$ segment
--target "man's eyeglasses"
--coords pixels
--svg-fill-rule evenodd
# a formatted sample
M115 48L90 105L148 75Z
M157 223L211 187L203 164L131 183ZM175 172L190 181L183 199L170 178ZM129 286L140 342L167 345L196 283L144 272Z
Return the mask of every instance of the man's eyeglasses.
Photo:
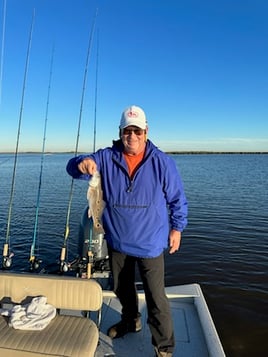
M122 134L125 135L131 135L132 133L132 131L135 135L140 136L144 133L144 130L142 129L129 129L125 128L122 130Z

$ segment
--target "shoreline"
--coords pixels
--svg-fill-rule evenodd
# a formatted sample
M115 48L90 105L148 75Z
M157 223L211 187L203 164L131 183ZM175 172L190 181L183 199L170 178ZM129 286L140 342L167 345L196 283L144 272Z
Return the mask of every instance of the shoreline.
M242 154L240 155L249 154L268 154L268 151L182 151L177 151L173 150L175 151L163 151L167 154L172 155L194 155L199 154L197 155L217 154ZM52 151L45 152L45 155L58 154L74 154L74 152L72 151L58 151L52 152L54 151ZM18 152L18 156L20 154L42 154L42 152L38 151L21 151L23 152ZM6 154L11 155L16 153L14 152L0 152L1 155ZM77 155L84 154L84 152L78 152Z

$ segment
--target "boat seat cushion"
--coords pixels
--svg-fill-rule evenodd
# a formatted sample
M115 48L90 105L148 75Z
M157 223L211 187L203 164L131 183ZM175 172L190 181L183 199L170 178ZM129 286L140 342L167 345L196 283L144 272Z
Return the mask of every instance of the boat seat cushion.
M43 331L27 331L17 330L9 327L4 317L0 317L0 356L10 357L21 356L71 356L73 357L94 356L95 350L98 343L98 330L96 325L92 320L82 317L58 315L49 324Z

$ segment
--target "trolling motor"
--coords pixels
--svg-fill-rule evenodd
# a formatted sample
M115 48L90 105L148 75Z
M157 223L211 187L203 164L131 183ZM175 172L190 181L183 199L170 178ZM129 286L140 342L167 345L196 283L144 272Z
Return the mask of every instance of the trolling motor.
M103 233L96 233L94 229L92 217L88 218L88 207L86 207L82 215L81 221L79 229L78 242L78 256L70 265L70 270L75 270L80 277L88 277L108 279L110 278L110 270L108 250L106 241Z

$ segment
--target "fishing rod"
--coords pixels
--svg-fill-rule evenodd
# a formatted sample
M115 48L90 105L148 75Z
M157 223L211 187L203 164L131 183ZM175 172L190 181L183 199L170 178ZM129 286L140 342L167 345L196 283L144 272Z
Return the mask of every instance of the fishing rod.
M96 66L95 83L95 97L94 114L94 129L93 146L93 152L97 151L96 150L96 132L97 114L97 103L98 85L98 72L99 54L99 32L97 32L97 47L96 62Z
M87 52L84 74L81 99L79 115L77 132L75 150L75 155L77 157L80 134L81 121L82 117L83 108L87 77L88 67L92 44L95 26L97 15L97 9L95 15L93 22L90 33ZM74 184L74 180L72 177L69 196L69 200L66 218L65 231L63 245L61 250L60 259L60 272L67 272L69 268L68 264L66 261L67 242L68 240L70 229L69 224L70 226L70 216L73 196Z
M32 41L33 27L35 15L35 11L33 11L32 19L31 24L28 42L28 46L27 50L25 67L22 91L20 111L19 118L17 134L16 146L13 171L11 189L9 204L7 225L6 240L3 249L3 255L2 268L6 269L10 268L12 264L12 258L14 254L10 252L10 228L11 224L12 208L14 196L15 188L15 182L17 163L19 143L21 126L23 110L25 93L26 83L28 71L30 55L31 43Z
M3 5L3 20L2 33L1 50L1 55L0 72L0 106L2 102L2 87L3 69L4 51L5 32L6 12L6 0L4 0Z
M30 252L30 256L29 260L30 264L30 270L32 271L36 271L39 267L42 260L38 259L37 258L35 252L36 241L37 237L37 233L39 214L40 201L41 191L43 172L44 161L45 151L46 136L48 116L48 112L50 96L51 86L52 75L54 55L54 47L53 45L50 64L49 80L48 85L47 98L45 116L44 126L43 133L43 139L41 159L40 168L39 183L37 197L36 207L35 220L33 236Z
M96 148L96 133L97 113L97 109L98 79L98 72L99 52L99 32L97 32L97 44L96 63L95 84L95 93L94 114L94 118L93 139L93 151L95 154ZM89 236L88 249L87 256L88 254L87 261L87 278L89 279L91 276L92 267L93 259L92 244L93 236L93 232L94 226L91 221L92 226L91 224L92 229L91 230L89 225Z

